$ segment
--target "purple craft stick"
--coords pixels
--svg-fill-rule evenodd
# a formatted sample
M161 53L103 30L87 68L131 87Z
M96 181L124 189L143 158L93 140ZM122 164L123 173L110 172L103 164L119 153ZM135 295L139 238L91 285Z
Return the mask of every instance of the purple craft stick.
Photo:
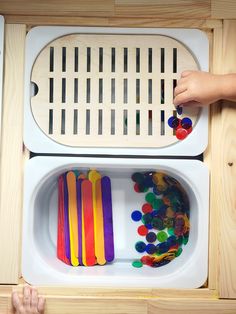
M109 177L105 176L101 179L102 200L103 211L104 229L105 258L107 262L110 262L114 260L114 245L113 228L112 209L111 188L111 182Z
M78 221L78 253L79 265L83 265L82 258L82 207L81 190L81 184L83 180L82 179L78 179L76 182L77 194L77 203Z
M69 224L68 207L68 190L66 176L66 172L64 175L63 173L64 189L64 219L65 219L64 223L65 241L65 248L66 256L70 261L71 263L70 248L70 241L69 228Z

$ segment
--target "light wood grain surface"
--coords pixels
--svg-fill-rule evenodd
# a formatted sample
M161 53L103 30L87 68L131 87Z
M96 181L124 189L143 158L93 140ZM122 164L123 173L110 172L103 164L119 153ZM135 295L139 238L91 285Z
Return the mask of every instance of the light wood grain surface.
M219 27L222 25L222 21L215 19L210 20L206 19L177 19L175 18L171 19L152 17L140 17L138 16L129 18L120 16L121 17L102 17L92 16L88 17L78 16L73 16L69 18L65 16L49 16L25 15L18 15L5 15L6 22L10 24L11 23L27 24L28 29L36 25L56 25L79 26L93 26L116 27L160 27L183 28L192 28L209 29Z
M211 0L211 18L226 19L235 19L236 17L236 1L234 0Z
M172 313L179 314L235 314L236 310L236 300L227 301L225 300L205 300L203 299L198 301L194 300L184 300L168 299L163 300L148 301L148 314L168 314Z
M210 218L209 241L209 268L208 287L211 289L218 289L219 257L219 212L220 210L218 200L218 196L220 192L221 187L219 184L218 171L219 163L217 163L215 157L218 153L218 149L220 145L220 139L218 135L219 126L221 115L221 103L211 104L209 123L209 143L207 149L204 154L204 161L207 165L209 169L210 173ZM211 55L210 56L210 67L212 72L219 75L222 71L222 52L223 30L222 28L216 28L213 32L212 36L209 37Z
M5 15L14 14L19 15L23 14L25 15L70 16L140 16L149 16L171 18L169 17L182 18L209 18L211 15L211 1L209 0L200 1L184 0L103 0L70 0L66 2L58 0L54 1L42 0L35 0L32 2L25 0L20 0L16 1L12 0L1 0L0 5L0 12Z
M38 293L46 298L46 313L60 313L64 314L85 313L123 314L136 313L153 313L153 312L157 306L161 308L159 299L168 299L170 304L174 299L177 303L180 299L182 305L182 300L187 298L191 300L189 307L197 308L197 304L203 299L207 305L207 300L212 301L217 301L217 295L215 291L207 289L190 289L186 290L166 289L113 289L85 288L45 287L38 287ZM0 286L0 314L12 313L11 296L12 291L17 291L21 297L23 287L23 283L17 286ZM230 308L234 307L233 302ZM158 303L152 302L158 300Z
M236 298L236 200L235 202L236 194L236 136L235 138L236 130L235 124L236 118L236 105L229 102L224 102L222 107L221 116L218 127L218 133L220 144L220 149L215 157L216 162L218 162L218 167L214 170L218 172L218 195L217 195L219 210L220 244L219 254L220 258L219 281L219 285L220 297L225 298ZM235 57L236 43L235 37L236 29L236 21L224 21L223 34L223 63L222 67L224 73L236 72L236 55Z
M41 21L46 21L45 16L51 17L53 16L65 21L65 17L73 17L74 21L78 17L89 17L93 19L96 17L137 17L141 19L144 17L154 18L177 19L232 19L236 18L236 2L233 0L204 0L200 1L184 0L102 0L71 0L67 1L55 0L51 1L45 0L36 0L32 1L26 0L0 0L0 12L4 15L8 22L8 17L12 23L17 23L23 20L26 24L26 18L33 20L35 17ZM66 23L71 23L71 20ZM92 23L88 21L86 23Z
M86 313L93 314L151 314L167 314L171 313L180 314L235 314L236 308L236 300L201 299L201 300L192 299L158 298L154 299L132 298L127 299L123 298L112 298L102 297L90 298L70 296L70 297L61 296L59 297L52 296L48 299L47 297L45 314L82 314ZM0 306L1 314L10 314L14 313L13 310L10 297L6 296L3 296L0 301Z
M23 155L22 133L23 127L23 79L24 57L24 45L26 30L25 25L6 25L5 42L5 61L4 82L3 105L2 139L0 173L1 173L0 192L0 229L1 233L0 240L0 250L1 254L0 263L0 283L18 283L19 271L19 265L21 245L20 236L21 238L21 215L23 192L23 184L22 180L23 170L23 163L22 165Z
M98 297L100 298L104 297L109 298L123 298L127 299L138 298L146 299L161 298L185 298L198 299L202 298L207 299L214 299L218 298L216 290L211 290L207 288L195 289L184 289L180 290L176 289L166 289L138 288L134 289L128 288L119 288L115 289L107 288L97 288L89 287L91 288L68 287L59 287L57 286L53 287L42 286L38 287L38 293L48 298L53 296L55 297L64 296L94 298ZM16 286L12 286L0 285L0 297L10 297L12 291L16 291L21 293L25 283L21 282Z
M1 14L5 15L12 14L20 15L22 14L27 15L60 16L110 16L114 14L114 7L115 3L114 0L70 0L66 1L58 0L36 0L32 1L26 0L0 0L0 10Z
M171 18L171 17L180 18L197 18L195 17L209 18L211 13L211 0L199 1L195 1L193 6L193 1L183 0L182 1L176 0L158 0L160 1L152 0L115 0L115 15L120 16L151 16Z

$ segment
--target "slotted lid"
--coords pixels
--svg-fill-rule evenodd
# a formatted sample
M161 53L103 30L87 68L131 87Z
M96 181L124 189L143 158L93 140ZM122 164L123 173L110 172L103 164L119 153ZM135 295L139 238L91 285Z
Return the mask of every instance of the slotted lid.
M178 141L167 122L168 118L176 113L173 103L173 90L182 71L188 69L198 69L196 62L190 52L179 42L169 37L154 35L92 35L74 34L61 37L48 44L39 54L33 67L31 79L37 86L38 92L31 100L31 108L35 120L44 133L53 140L61 144L73 146L128 147L161 147L169 145ZM198 114L198 108L184 110L182 117L189 116L195 124Z
M182 142L177 139L173 130L168 125L168 118L174 115L179 117L173 104L173 91L182 71L189 69L207 69L208 43L204 34L198 30L150 29L125 29L46 27L39 27L31 30L27 35L26 50L26 85L25 128L24 139L27 147L32 151L50 153L85 153L165 155L193 155L202 152L207 142L207 109L201 110L197 108L184 109L181 118L190 117L193 123L193 132ZM195 55L189 50L188 45L192 47ZM199 138L204 139L198 144Z

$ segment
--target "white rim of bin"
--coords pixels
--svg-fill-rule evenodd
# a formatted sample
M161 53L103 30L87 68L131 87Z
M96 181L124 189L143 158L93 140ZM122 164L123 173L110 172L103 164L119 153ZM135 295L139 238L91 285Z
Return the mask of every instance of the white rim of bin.
M24 196L23 229L22 256L22 273L25 280L30 283L36 285L54 285L75 286L85 287L94 286L112 287L173 288L185 289L190 288L197 288L204 284L207 278L208 272L208 231L209 213L208 209L209 199L209 173L207 167L201 162L197 160L188 160L140 159L114 158L72 157L54 157L52 162L52 157L36 157L31 159L27 162L25 171ZM139 274L140 269L135 269L136 275L128 280L123 276L116 276L115 279L111 276L105 275L92 280L83 273L74 275L68 270L67 274L55 269L45 261L39 253L37 246L34 240L34 212L32 206L34 206L36 198L44 182L54 174L68 169L81 168L100 168L110 170L117 168L129 169L156 169L175 173L184 183L190 187L197 200L198 209L197 234L197 240L194 244L195 248L188 261L167 275L156 277L158 280L153 281L145 280ZM147 269L150 271L157 271L157 269Z
M195 58L199 65L200 70L204 71L208 71L209 44L208 39L205 33L197 29L145 28L117 28L95 27L63 27L57 26L53 27L42 26L36 27L29 31L26 38L26 51L25 58L26 62L25 69L25 95L24 118L24 143L29 150L36 153L59 153L63 154L120 155L137 155L180 156L195 156L201 153L206 149L208 141L208 108L202 108L197 122L192 133L184 140L165 147L157 148L149 148L95 147L71 147L57 143L46 136L36 123L32 114L30 102L31 92L31 73L33 65L40 51L50 42L59 37L75 33L86 34L147 34L164 35L170 37L179 41L186 46Z
M2 93L3 85L3 64L4 46L4 17L2 16L0 16L0 141L1 143L1 138L2 120L2 103L3 91Z

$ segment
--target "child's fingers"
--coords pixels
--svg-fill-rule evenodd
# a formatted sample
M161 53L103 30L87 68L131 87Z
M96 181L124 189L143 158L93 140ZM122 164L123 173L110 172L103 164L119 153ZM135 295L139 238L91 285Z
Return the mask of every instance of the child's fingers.
M23 290L23 304L26 310L29 310L30 309L31 293L31 289L27 286L25 286Z
M200 107L204 106L204 105L196 101L189 101L184 103L181 105L188 107Z
M183 71L181 74L181 78L187 77L189 75L193 72L195 71L189 70L185 70L187 71Z
M31 293L31 309L35 311L36 312L37 312L38 298L38 294L36 289L34 288L32 288Z
M184 84L179 84L175 87L174 92L174 97L175 97L180 94L186 91L187 89L186 85Z
M189 91L185 91L185 92L179 94L174 98L173 102L175 106L180 105L181 105L187 102L192 101L192 100L188 92Z
M22 303L17 292L15 290L12 294L12 302L15 309L18 310L21 308L22 304Z
M45 299L43 297L39 297L38 304L37 308L39 313L42 314L44 312L45 306Z

